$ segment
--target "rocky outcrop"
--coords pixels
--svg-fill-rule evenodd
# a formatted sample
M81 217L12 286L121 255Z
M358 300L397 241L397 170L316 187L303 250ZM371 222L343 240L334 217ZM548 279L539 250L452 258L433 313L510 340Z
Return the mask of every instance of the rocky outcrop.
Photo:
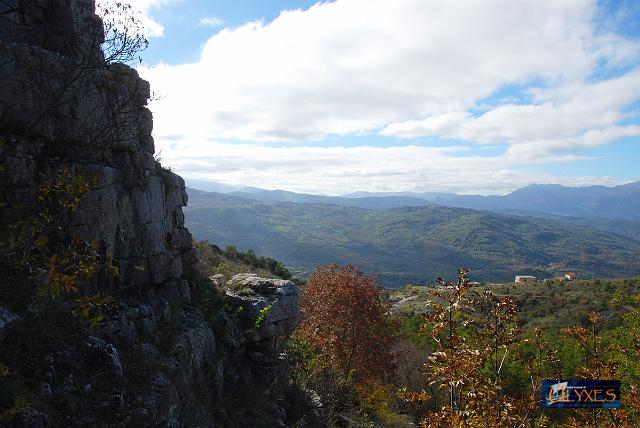
M298 285L288 280L262 278L252 273L237 274L227 283L226 294L228 300L234 308L243 308L239 313L240 321L240 326L251 348L255 353L253 357L261 359L271 359L275 358L284 338L293 332L297 323L299 314Z
M166 426L213 426L213 407L208 400L222 392L223 363L217 352L216 337L199 310L188 306L183 306L179 295L168 292L164 298L161 293L143 301L131 301L119 303L108 320L100 326L101 334L104 339L124 350L123 365L129 376L128 395L119 407L123 413L119 420L131 426L143 426L151 423ZM132 382L131 370L141 371L142 378Z
M145 368L145 379L133 388L129 388L129 397L122 402L126 423L135 425L156 424L167 426L286 426L287 412L281 405L276 405L268 390L275 388L286 388L288 376L286 365L282 363L279 347L285 337L293 331L298 314L298 287L290 281L261 278L254 274L240 274L227 283L227 287L248 287L255 285L258 289L251 294L237 293L230 288L220 295L215 284L222 284L222 278L217 277L198 283L183 281L190 294L177 284L166 284L155 288L144 301L121 302L115 306L111 316L100 325L101 335L108 343L118 344L117 348L126 350L121 359L125 371L132 363ZM113 355L106 346L103 355ZM185 305L187 299L197 307ZM254 416L244 416L247 411Z
M265 279L249 273L234 277L242 290L219 292L212 281L170 281L147 289L144 295L117 300L108 305L100 323L89 329L70 314L34 320L11 331L15 316L3 310L2 320L7 322L2 332L9 332L0 349L0 360L16 371L21 371L35 389L29 397L37 397L37 405L21 413L22 423L27 426L147 426L188 427L285 426L293 421L304 427L299 416L287 413L286 398L282 393L290 387L288 369L279 349L282 341L293 330L298 313L297 286L289 281ZM243 287L252 285L261 290L248 293ZM57 342L64 337L64 346ZM297 396L305 399L302 391Z
M0 4L0 65L0 135L2 199L10 203L0 210L2 221L11 221L16 205L33 198L47 170L66 168L73 174L93 181L91 188L69 221L70 233L88 241L97 241L116 260L121 274L115 280L97 284L98 288L110 288L133 284L159 283L181 277L184 267L190 263L191 235L184 226L182 208L188 202L183 179L161 167L153 157L152 116L146 105L150 95L149 83L139 78L135 70L121 64L105 64L100 47L103 36L101 21L95 14L93 0L12 0Z

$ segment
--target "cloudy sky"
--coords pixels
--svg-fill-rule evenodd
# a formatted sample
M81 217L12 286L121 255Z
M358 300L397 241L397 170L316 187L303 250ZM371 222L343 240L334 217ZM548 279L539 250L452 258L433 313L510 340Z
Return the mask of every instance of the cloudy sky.
M154 114L154 137L164 163L186 177L267 188L336 195L357 191L452 191L462 193L501 194L531 183L592 184L614 185L640 179L640 3L636 0L339 0L328 2L281 0L130 0L143 20L150 43L139 70L157 96L150 106Z

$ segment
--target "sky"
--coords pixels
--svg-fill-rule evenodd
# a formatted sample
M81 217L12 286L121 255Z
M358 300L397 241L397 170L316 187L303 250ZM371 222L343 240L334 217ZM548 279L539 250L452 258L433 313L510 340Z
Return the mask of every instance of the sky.
M229 184L321 194L338 195L358 191L437 191L480 194L503 194L532 183L556 183L573 186L596 184L615 185L640 180L640 2L636 0L342 0L320 2L301 0L130 0L150 43L136 69L150 83L155 96L149 107L154 115L154 140L163 163L185 177Z

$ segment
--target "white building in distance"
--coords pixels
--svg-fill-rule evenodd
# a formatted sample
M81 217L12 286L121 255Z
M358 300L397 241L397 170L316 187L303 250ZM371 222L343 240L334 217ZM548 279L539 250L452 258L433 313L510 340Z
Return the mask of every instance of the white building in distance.
M523 275L518 275L516 276L515 277L515 281L513 282L518 283L537 282L537 278L535 276Z

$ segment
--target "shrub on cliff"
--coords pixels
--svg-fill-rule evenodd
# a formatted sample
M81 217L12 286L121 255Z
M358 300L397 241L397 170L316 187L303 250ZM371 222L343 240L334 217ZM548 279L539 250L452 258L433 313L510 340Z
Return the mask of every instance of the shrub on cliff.
M111 255L107 253L101 243L84 241L71 232L70 219L84 196L89 192L93 185L93 181L66 168L53 172L51 179L43 180L33 201L23 200L11 206L3 205L4 212L12 212L15 221L0 224L0 302L21 315L33 308L37 301L40 312L46 307L57 311L66 308L94 324L102 319L100 312L103 305L110 301L110 297L90 291L99 279L118 278L119 271Z

